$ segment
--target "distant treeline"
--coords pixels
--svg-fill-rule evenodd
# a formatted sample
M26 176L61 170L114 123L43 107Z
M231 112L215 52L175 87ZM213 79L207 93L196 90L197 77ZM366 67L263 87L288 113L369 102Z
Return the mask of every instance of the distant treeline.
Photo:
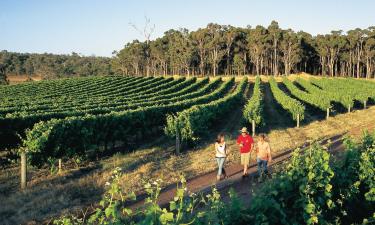
M63 77L82 76L104 75L108 75L112 74L111 63L111 58L107 57L81 56L77 53L73 53L69 55L41 54L17 53L4 51L0 51L0 79L6 75L22 75L29 76L40 75L44 79L51 79Z
M77 76L108 75L112 74L125 75L166 75L170 74L193 75L211 75L224 74L228 75L241 74L267 74L276 75L303 72L319 75L361 77L374 78L375 64L375 27L351 30L345 33L341 31L333 31L329 34L313 36L303 31L296 32L290 29L281 29L276 21L272 21L268 27L261 26L241 28L228 25L210 24L205 27L191 32L186 29L166 31L163 36L154 40L147 40L143 42L136 40L126 44L123 49L115 53L114 57L88 57L73 53L69 55L13 53L5 51L0 52L0 83L6 75L39 75L46 79Z
M305 72L313 74L320 74L334 76L373 77L374 73L375 45L375 27L351 30L346 33L339 31L333 31L329 34L313 36L303 31L296 32L290 29L281 29L275 20L267 27L260 26L243 28L209 23L207 27L190 32L185 29L166 31L164 36L152 41L141 42L137 40L127 44L124 49L118 52L112 61L116 72L124 74L199 74L203 75L210 74L270 74L274 75L287 74L294 72Z

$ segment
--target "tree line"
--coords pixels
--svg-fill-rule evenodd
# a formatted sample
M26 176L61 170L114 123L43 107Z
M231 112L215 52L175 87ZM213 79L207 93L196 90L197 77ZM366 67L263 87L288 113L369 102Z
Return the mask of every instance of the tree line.
M43 54L17 53L5 51L0 51L0 83L5 81L7 75L20 75L29 76L40 75L44 79L51 79L64 77L79 76L108 75L112 74L111 58L106 57L86 56L82 56L74 52L69 55Z
M244 74L264 74L277 75L304 72L318 75L364 77L374 77L375 51L375 26L367 29L354 29L345 33L341 30L332 32L328 34L315 36L303 31L296 32L291 29L281 29L277 21L272 21L268 27L261 26L241 28L228 25L222 25L211 23L206 27L190 32L186 29L172 30L165 32L163 36L154 40L142 42L137 39L127 44L124 48L116 53L112 63L115 73L130 75L182 74L189 75L212 75L223 74L227 75Z
M340 31L333 31L328 34L315 36L303 31L296 32L291 29L281 29L277 21L272 21L268 27L261 26L241 28L228 25L222 25L211 23L206 26L195 31L184 29L166 31L162 37L150 41L149 37L144 41L135 40L126 44L123 49L114 52L112 57L82 56L76 53L68 55L16 53L4 51L0 52L0 83L4 83L7 75L40 75L45 79L74 76L111 75L113 74L146 76L179 74L184 75L228 75L257 74L276 75L304 72L317 75L360 77L370 78L375 77L375 26L364 29L359 28L346 32Z

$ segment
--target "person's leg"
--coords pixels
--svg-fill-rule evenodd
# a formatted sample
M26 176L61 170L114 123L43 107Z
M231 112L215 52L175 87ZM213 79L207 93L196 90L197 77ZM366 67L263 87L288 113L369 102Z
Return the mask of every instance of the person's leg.
M258 158L256 158L257 164L258 176L261 177L262 171L262 160Z
M216 159L218 166L217 180L221 180L220 179L222 173L221 160L220 159L222 158L216 158Z
M225 176L225 172L224 168L225 158L219 158L221 159L220 164L221 162L221 174Z
M243 153L241 153L241 163L243 166L243 174L244 176L247 171L247 167L246 164L245 160L246 162L245 158L245 154Z
M245 158L244 162L245 160L244 167L244 174L247 175L248 173L249 160L250 154L248 153L243 154L245 155Z
M225 179L227 176L224 166L225 168L225 164L226 158L223 158L222 172L222 173Z
M266 160L264 160L264 172L267 176L268 174L268 161Z

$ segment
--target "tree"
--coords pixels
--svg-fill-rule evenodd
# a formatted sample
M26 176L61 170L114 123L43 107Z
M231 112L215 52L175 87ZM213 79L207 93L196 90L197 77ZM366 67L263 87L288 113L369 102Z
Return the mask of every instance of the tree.
M234 27L229 25L227 26L223 26L224 39L225 45L226 63L226 67L225 74L229 74L230 68L230 66L231 54L233 50L233 46L235 42L238 35L238 30Z
M146 76L148 77L150 74L150 65L151 61L150 46L151 36L153 33L155 29L155 25L151 26L150 23L151 22L149 18L145 17L145 24L143 29L142 30L138 28L138 27L131 23L129 24L145 38L144 47L144 55L146 63Z
M353 61L356 65L356 76L358 79L361 75L361 61L363 53L364 35L363 31L361 29L357 28L358 29L348 31L348 40L350 41L352 50L353 52L354 50Z
M330 71L330 75L333 76L335 75L335 68L337 68L337 63L339 56L339 54L342 49L345 45L345 40L342 35L342 31L338 31L332 31L330 35L326 35L326 48L328 53L327 56L328 66Z
M284 74L289 75L294 66L300 61L300 41L297 36L295 32L290 29L282 32L282 36L280 44L280 48L281 50L284 67Z
M257 76L258 75L262 72L264 60L268 46L267 45L269 44L267 38L267 30L262 26L258 26L254 29L250 30L250 32L248 36L248 47L251 60L254 64L255 66Z
M199 61L199 67L200 73L201 75L205 75L205 68L207 59L208 45L208 43L207 45L209 39L207 31L207 29L201 29L201 28L191 34L192 40L198 51Z
M375 58L375 27L370 27L369 29L365 30L366 38L364 48L364 53L366 68L366 78L371 78L373 71L373 66Z
M211 63L213 76L217 76L216 75L218 71L218 65L221 60L225 54L225 46L223 38L223 31L221 26L217 24L209 24L207 27L209 38L210 38L208 43L207 44L207 48L209 51L209 59L210 63Z
M278 46L281 36L281 29L280 29L278 24L276 21L272 21L268 28L269 33L272 39L273 54L272 58L273 62L272 67L273 73L276 77L278 75L279 61L278 56L279 54L278 50Z
M236 71L238 75L242 75L241 74L243 70L243 68L245 64L245 62L243 58L240 54L235 54L234 58L233 59L234 70Z
M1 65L0 63L0 85L7 84L6 74L5 73L5 69L4 65Z
M155 66L161 69L163 75L167 75L168 63L168 40L165 35L164 37L156 39L156 40L152 42L150 46L151 52L151 58L155 60L156 61Z
M114 60L116 62L114 63L115 69L118 69L124 73L122 74L129 74L130 70L131 71L133 72L130 72L136 75L141 75L140 71L145 57L144 52L144 47L142 43L137 40L135 40L132 42L127 44L124 49L117 53ZM131 68L128 67L130 66Z
M169 46L169 54L171 57L171 62L175 67L179 68L183 68L188 76L190 76L190 67L192 56L194 51L192 42L189 36L189 33L187 29L180 29L180 31L172 30L168 31L168 36L170 45Z

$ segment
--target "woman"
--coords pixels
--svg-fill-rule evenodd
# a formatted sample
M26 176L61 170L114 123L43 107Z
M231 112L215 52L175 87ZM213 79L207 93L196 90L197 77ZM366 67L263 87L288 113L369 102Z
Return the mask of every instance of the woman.
M220 133L217 137L215 144L215 149L216 155L215 153L217 164L218 162L218 168L217 179L218 181L221 180L221 176L224 175L225 179L227 177L224 169L224 165L227 155L227 150L225 141L224 134Z
M257 159L258 173L260 178L262 177L263 173L268 174L268 170L267 165L268 167L268 163L272 161L271 151L269 143L265 140L265 136L264 134L260 134L259 137L259 139L257 143L256 154L257 152Z

